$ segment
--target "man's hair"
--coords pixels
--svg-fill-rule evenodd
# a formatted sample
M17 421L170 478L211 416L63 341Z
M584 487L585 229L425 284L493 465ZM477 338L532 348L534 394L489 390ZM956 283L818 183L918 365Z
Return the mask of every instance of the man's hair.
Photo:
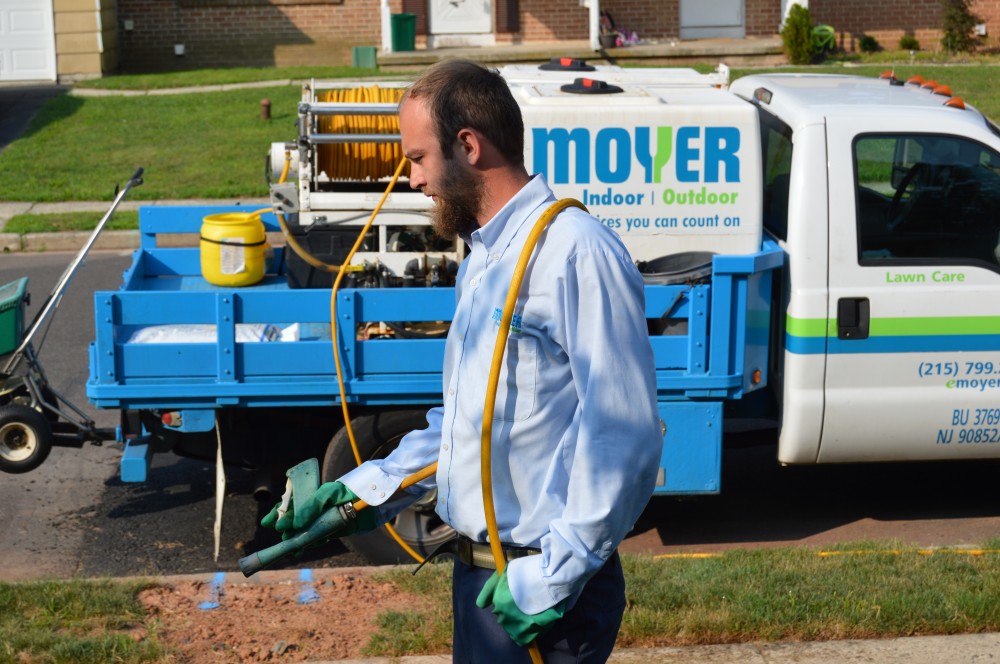
M484 135L509 162L523 165L524 127L520 110L506 82L495 69L489 69L470 61L456 59L439 62L428 69L404 92L400 105L412 98L423 99L432 117L439 142L445 158L451 158L454 144L461 129L472 128Z

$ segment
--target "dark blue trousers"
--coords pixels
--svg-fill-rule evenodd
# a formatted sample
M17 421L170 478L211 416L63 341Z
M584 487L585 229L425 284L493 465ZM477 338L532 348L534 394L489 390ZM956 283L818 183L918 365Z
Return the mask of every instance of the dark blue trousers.
M536 640L545 664L604 663L611 655L625 608L625 584L620 558L616 552L586 585L576 605L548 631ZM530 663L529 651L515 643L498 623L491 607L480 609L475 604L477 596L493 571L488 569L472 567L455 560L453 580L454 639L453 644L453 663L496 664Z

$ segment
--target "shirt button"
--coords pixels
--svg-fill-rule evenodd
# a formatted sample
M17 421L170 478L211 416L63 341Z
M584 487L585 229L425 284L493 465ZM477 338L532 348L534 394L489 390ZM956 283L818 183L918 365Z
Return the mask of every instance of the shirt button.
M476 278L472 278L470 281L470 285L474 287L477 283L477 279Z
M445 452L446 451L449 449L449 445L446 443L445 442L442 446L442 448Z
M454 396L455 395L455 391L454 388L450 388L452 389L449 389L449 394L450 396Z
M373 483L373 484L370 485L370 489L373 491L375 491L377 489L377 485Z
M500 257L498 253L494 253L491 255L491 259L495 262L499 261L500 259Z
M379 495L380 498L384 498L385 497L385 493L384 492L380 492Z

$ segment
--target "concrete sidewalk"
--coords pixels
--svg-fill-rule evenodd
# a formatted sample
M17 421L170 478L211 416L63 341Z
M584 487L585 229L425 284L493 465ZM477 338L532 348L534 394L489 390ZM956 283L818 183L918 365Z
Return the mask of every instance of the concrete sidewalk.
M906 664L961 664L995 662L1000 661L1000 634L990 634L914 637L880 640L778 643L761 643L615 650L609 661L613 664ZM406 656L398 658L374 658L337 661L337 664L444 664L452 661L449 655L433 656ZM312 662L309 664L334 664L331 662Z
M22 214L42 214L76 212L93 212L104 213L110 208L111 202L68 201L47 203L31 202L0 202L0 253L51 251L77 252L90 236L91 231L16 234L4 231L5 225L12 217ZM268 207L271 203L267 197L238 199L195 199L142 201L124 200L116 211L133 211L144 206L163 206L240 205L252 210ZM139 246L139 233L135 231L120 231L104 230L94 245L94 250L133 250Z

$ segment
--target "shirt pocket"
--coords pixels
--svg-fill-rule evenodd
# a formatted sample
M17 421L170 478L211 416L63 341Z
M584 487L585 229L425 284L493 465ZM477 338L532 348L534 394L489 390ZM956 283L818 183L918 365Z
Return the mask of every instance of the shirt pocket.
M526 420L533 412L536 391L538 342L534 337L519 335L508 338L505 356L498 385L493 419L506 422L518 422Z

